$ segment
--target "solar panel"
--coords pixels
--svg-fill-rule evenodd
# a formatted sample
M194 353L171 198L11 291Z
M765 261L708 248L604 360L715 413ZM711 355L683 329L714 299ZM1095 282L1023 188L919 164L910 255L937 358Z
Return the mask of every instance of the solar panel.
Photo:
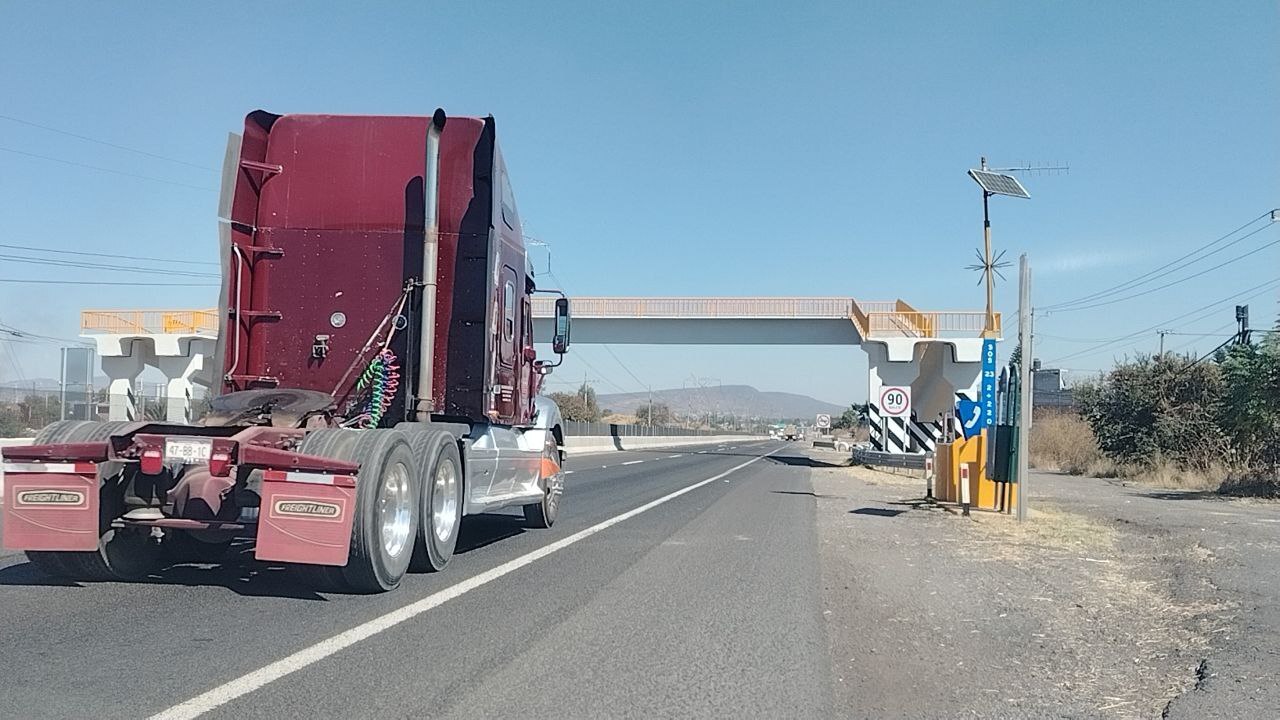
M971 170L967 173L988 193L1024 198L1030 198L1029 194L1014 176L982 170Z

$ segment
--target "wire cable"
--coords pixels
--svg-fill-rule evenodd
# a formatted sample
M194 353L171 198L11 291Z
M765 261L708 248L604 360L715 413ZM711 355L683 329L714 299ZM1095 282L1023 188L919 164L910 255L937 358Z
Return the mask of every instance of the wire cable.
M0 248L37 252L108 258L120 260L133 260L168 263L185 264L207 266L220 266L219 262L159 258L154 257L123 255L111 253L102 253L35 247L0 243Z
M1274 246L1280 243L1280 239L1265 244L1255 249L1214 266L1185 277L1131 295L1091 304L1087 304L1055 309L1046 309L1045 314L1072 312L1107 306L1139 297L1171 287L1196 278ZM1264 226L1238 239L1243 240L1272 226Z
M1048 311L1098 299L1131 289L1146 282L1150 278L1181 262L1198 254L1211 247L1220 243L1261 220L1270 216L1272 211L1269 210L1228 233L1168 263L1113 287L1085 295L1075 299L1045 306L1039 309ZM1218 250L1226 249L1244 238L1240 238ZM1194 262L1204 258L1197 258Z
M0 118L9 121L97 144L133 153L150 158L162 160L206 171L215 172L217 171L213 168L158 154L94 138L7 115L0 114Z
M77 167L138 179L208 192L218 192L215 188L200 186L117 170L28 152L0 146L0 151Z
M1225 304L1236 301L1244 294L1254 292L1255 294L1243 299L1248 300L1266 293L1280 286L1280 279L1275 279L1241 291L1225 298L1205 305L1190 311L1126 335L1121 336L1095 346L1047 361L1052 364L1057 364L1062 361L1091 354L1108 347L1142 335L1147 334L1185 318Z
M153 282L107 281L25 279L21 278L0 278L0 283L58 285L112 286L149 287L219 287L218 283L175 283Z
M202 278L220 278L220 274L155 268L147 268L99 263L93 263L22 256L16 255L0 254L0 259L21 263L65 267L69 267L118 272L126 272Z

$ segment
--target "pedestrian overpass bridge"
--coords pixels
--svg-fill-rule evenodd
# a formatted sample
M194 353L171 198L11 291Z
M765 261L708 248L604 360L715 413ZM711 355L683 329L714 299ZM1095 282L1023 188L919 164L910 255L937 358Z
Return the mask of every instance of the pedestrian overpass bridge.
M868 395L872 424L872 443L879 449L902 452L928 451L941 436L959 398L978 399L984 338L1001 336L1001 315L992 317L994 332L988 332L985 311L921 311L903 301L867 302L845 297L578 297L570 299L573 344L720 345L860 345L868 353ZM104 373L110 378L110 419L133 419L138 415L133 400L138 377L148 365L166 375L167 419L178 422L191 420L193 387L214 385L216 372L212 359L219 326L217 310L87 310L82 313L82 336L95 341ZM878 404L883 388L910 388L910 414L881 417ZM551 338L555 297L538 294L533 301L534 338Z
M849 345L889 341L940 341L981 338L987 317L983 311L920 311L903 301L869 302L841 297L571 297L572 341L578 343L626 344ZM535 338L550 337L555 298L541 294L534 299Z

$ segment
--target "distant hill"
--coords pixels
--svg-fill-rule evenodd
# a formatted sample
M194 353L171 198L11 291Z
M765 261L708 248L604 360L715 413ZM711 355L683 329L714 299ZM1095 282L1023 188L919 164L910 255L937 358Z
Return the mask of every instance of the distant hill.
M826 402L804 395L781 392L763 392L747 385L726 385L701 388L684 388L657 390L653 391L653 402L666 404L678 415L712 413L745 417L778 418L813 418L817 413L841 414L847 407ZM649 393L598 394L597 400L600 407L619 413L633 414L649 402Z

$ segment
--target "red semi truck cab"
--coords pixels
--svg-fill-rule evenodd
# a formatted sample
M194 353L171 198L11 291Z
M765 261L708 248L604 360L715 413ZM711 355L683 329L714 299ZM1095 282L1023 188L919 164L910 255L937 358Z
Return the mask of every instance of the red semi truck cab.
M255 534L257 558L309 568L307 577L340 589L378 591L395 587L409 567L441 570L452 555L462 515L518 505L532 525L551 526L563 491L563 430L558 408L538 392L553 363L535 357L531 300L537 289L493 118L447 117L439 110L432 116L247 115L244 132L228 141L219 216L223 282L215 367L220 370L211 411L196 425L72 422L47 427L32 445L3 450L6 475L3 542L54 574L131 578L167 560L216 557L238 535ZM554 352L568 350L569 301L558 298Z

